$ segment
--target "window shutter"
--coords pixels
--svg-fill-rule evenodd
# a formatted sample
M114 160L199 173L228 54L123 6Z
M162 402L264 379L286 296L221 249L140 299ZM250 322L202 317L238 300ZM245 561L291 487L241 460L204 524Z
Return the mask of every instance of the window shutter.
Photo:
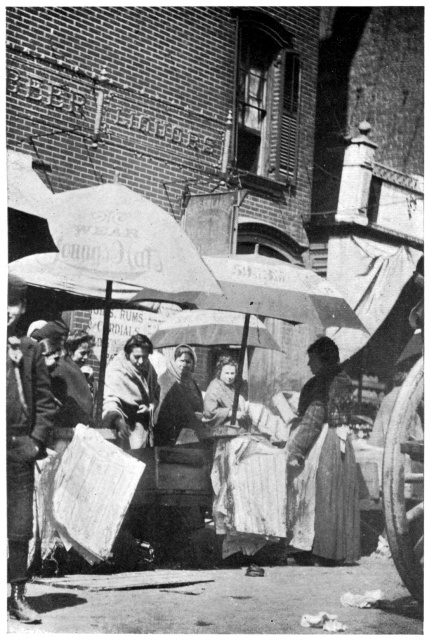
M300 90L300 62L299 57L294 51L282 51L281 83L280 94L278 139L276 159L276 174L279 181L295 185L296 181L298 150L299 116Z

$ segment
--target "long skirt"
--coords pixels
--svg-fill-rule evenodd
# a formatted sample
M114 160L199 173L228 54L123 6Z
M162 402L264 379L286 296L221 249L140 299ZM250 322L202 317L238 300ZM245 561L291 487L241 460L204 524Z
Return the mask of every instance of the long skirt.
M316 478L315 516L314 527L315 532L312 551L315 555L334 560L343 560L348 563L356 562L360 557L360 524L359 495L357 465L350 437L345 441L345 453L341 452L340 445L341 441L334 428L329 428L320 455Z

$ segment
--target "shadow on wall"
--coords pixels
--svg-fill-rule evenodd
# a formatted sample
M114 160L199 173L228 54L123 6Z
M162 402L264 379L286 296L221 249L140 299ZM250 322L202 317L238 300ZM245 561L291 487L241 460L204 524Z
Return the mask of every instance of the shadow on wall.
M339 7L335 11L329 35L326 39L321 41L319 48L319 65L317 95L315 147L312 200L312 211L335 211L337 207L345 146L344 138L349 134L347 128L349 78L350 68L372 9L365 7Z

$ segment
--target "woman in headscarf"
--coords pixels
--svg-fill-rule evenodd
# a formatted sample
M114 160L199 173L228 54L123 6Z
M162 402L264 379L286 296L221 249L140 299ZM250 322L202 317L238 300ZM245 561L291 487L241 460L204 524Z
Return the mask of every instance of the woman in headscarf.
M195 369L197 359L195 351L190 346L183 344L168 351L166 355L167 370L160 376L159 381L161 393L159 405L155 415L155 446L174 446L182 429L192 429L198 434L202 428L201 420L203 409L203 399L202 394L192 375Z
M153 415L159 399L159 389L157 375L149 360L149 356L153 350L152 343L148 337L142 334L135 334L126 343L123 351L116 355L106 369L106 373L103 408L103 424L117 431L122 449L139 449L144 447L153 446Z
M292 537L290 545L305 552L295 556L298 562L308 564L318 563L331 565L345 562L349 565L360 558L360 518L357 467L349 429L353 389L350 378L340 368L338 347L330 338L321 337L308 348L309 364L313 377L302 388L298 410L298 423L287 445L288 459L288 520Z
M212 381L207 389L204 399L204 423L212 429L217 429L220 427L230 427L232 414L232 409L236 385L237 363L231 355L222 355L218 360L216 367L216 376ZM240 392L236 420L236 428L250 426L250 421L247 415L246 408L246 399L247 393L242 383Z

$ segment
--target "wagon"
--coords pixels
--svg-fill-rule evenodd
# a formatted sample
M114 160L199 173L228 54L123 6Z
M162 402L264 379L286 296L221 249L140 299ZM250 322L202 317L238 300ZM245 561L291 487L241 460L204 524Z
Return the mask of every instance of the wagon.
M423 432L424 391L423 358L420 358L409 372L400 390L388 423L383 461L383 505L387 537L395 565L403 582L411 594L419 601L423 602L423 556L424 548L423 525L424 516L423 503L423 481L424 443Z

